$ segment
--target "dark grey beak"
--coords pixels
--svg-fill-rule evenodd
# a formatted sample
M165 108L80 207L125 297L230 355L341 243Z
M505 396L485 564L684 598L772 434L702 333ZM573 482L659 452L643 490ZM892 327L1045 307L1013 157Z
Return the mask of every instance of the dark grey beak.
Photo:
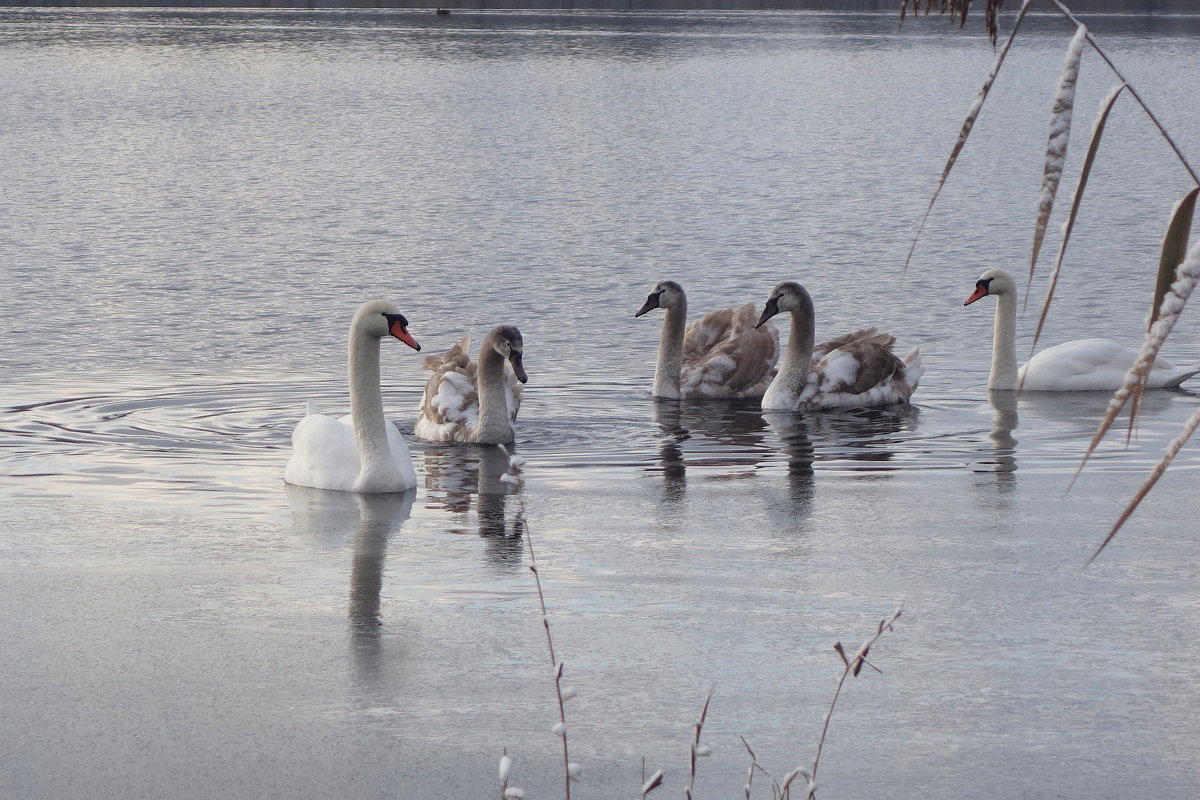
M764 324L772 317L779 313L778 302L777 298L772 298L767 301L758 321L754 327L759 328Z
M635 314L635 318L643 315L647 313L651 310L659 307L660 292L656 292L649 295L645 303Z
M527 383L528 378L523 366L522 359L522 352L518 350L511 350L509 360L516 376L521 383Z

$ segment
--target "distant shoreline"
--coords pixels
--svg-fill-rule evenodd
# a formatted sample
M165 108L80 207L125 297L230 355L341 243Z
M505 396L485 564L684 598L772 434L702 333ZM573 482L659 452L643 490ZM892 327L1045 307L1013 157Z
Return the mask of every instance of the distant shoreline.
M200 8L225 9L442 9L469 11L490 10L659 11L697 10L736 11L768 10L773 11L800 10L839 12L898 12L899 0L446 0L442 2L435 0L177 0L173 3L162 0L65 0L33 3L20 0L0 0L0 8ZM1066 0L1071 9L1080 13L1173 14L1200 15L1200 0ZM1005 12L1015 11L1019 4L1018 0L1012 0L1006 5Z

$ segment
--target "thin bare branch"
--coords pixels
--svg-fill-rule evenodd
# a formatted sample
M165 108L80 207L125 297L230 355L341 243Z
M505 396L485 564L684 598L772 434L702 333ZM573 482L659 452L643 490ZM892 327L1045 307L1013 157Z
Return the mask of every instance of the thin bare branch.
M1200 177L1187 160L1183 153L1136 89L1121 72L1116 65L1103 50L1089 31L1086 36L1088 42L1097 53L1103 59L1119 80L1126 84L1131 95L1139 104L1171 148L1194 182L1200 185ZM1049 0L1069 21L1077 26L1081 24L1068 7L1060 0Z
M1024 0L1009 35L999 53L990 73L985 80L969 111L916 232L905 261L903 273L905 274L912 259L919 237L923 231L935 203L956 161L964 146L1020 27L1021 23L1032 4L1033 0Z
M853 658L847 661L840 642L834 647L843 658L844 666L829 708L824 716L823 725L816 751L808 777L809 781L806 797L811 800L815 797L816 787L816 778L820 760L827 737L831 719L847 677L858 674L870 649L884 632L892 629L892 624L902 615L903 603L890 616L882 620L873 636L865 641ZM787 797L787 786L796 775L792 772L784 784L784 796Z
M524 537L530 559L530 570L534 576L546 639L551 662L560 721L553 727L562 742L564 790L564 800L570 800L573 767L577 769L579 765L573 765L569 758L568 735L565 717L565 699L562 681L564 666L556 657L550 623L532 539L532 532L527 520L524 495L522 491L519 495L517 519L515 523L524 533ZM513 455L502 445L498 445L509 457L509 468L514 484L520 489L524 486L523 460Z
M1200 426L1200 409L1198 409L1187 422L1183 430L1170 444L1161 459L1141 486L1133 499L1122 513L1102 542L1086 563L1085 567L1093 562L1111 541L1157 482L1179 451Z

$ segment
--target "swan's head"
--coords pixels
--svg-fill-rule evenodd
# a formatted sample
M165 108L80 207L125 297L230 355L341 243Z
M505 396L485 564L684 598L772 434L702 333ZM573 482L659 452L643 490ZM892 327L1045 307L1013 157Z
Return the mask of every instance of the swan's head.
M420 351L420 345L407 331L408 321L390 301L374 300L363 304L357 312L353 326L357 330L366 335L381 339L389 335L408 345L415 350Z
M635 313L635 317L639 317L656 308L664 309L683 306L686 302L686 297L680 285L672 281L663 281L655 286L654 290L649 295L644 305Z
M812 306L811 299L806 290L798 283L789 281L781 283L772 290L755 327L761 327L772 317L782 312L790 312L811 310Z
M502 325L493 329L485 341L484 346L490 346L493 350L510 363L516 376L521 383L526 383L528 379L523 364L523 338L519 330L514 326Z
M964 301L963 305L969 305L988 295L999 295L1016 292L1016 285L1010 274L1000 269L989 269L980 276L976 283L974 292Z

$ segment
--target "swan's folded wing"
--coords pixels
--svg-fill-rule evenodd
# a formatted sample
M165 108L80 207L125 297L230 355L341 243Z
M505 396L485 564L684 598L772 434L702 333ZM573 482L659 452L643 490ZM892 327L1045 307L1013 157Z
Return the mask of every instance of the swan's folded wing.
M689 364L698 365L710 350L729 335L734 309L730 308L711 312L690 323L685 330L683 346L683 362L686 369Z
M875 387L887 384L898 375L903 376L905 364L891 351L890 342L883 346L877 337L864 337L851 340L828 352L819 363L818 370L822 375L819 389L822 393L863 394ZM893 342L894 337L884 336Z
M869 342L890 351L893 347L896 340L893 335L879 332L876 327L860 329L817 345L814 348L814 360L818 360L822 355L856 342Z
M286 482L294 485L347 491L352 490L360 468L356 443L350 414L338 420L322 414L309 414L300 421L292 435L292 454L285 469L284 478Z
M732 314L726 338L716 344L700 362L689 367L686 363L681 380L681 389L685 396L711 398L761 396L769 383L779 355L779 336L777 328L769 323L758 329L753 328L757 319L753 304L747 304Z
M476 364L470 361L468 350L470 342L469 337L465 336L443 356L432 356L426 359L425 369L435 372L426 383L414 431L418 437L435 441L449 441L455 438L457 429L473 427L478 417L478 397L476 389Z
M473 378L474 365L471 361L469 352L470 342L470 335L465 335L443 355L431 355L426 357L423 364L423 369L435 373L449 369L471 373Z

